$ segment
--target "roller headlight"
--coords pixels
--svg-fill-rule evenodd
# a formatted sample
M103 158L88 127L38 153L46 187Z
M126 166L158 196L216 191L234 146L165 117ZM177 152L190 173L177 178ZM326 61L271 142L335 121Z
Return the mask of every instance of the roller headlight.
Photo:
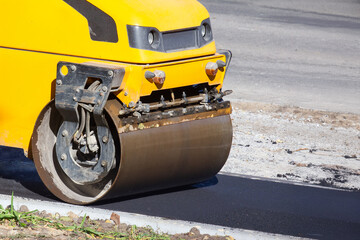
M212 33L211 29L210 24L207 23L203 23L201 26L201 36L205 39L203 40L208 41L212 40Z
M202 25L201 26L201 33L202 37L205 37L206 33L206 28L204 24Z
M160 33L156 30L150 30L148 34L148 41L150 45L153 49L158 49L160 45Z
M151 32L149 32L148 37L148 41L150 45L152 45L154 41L154 34Z

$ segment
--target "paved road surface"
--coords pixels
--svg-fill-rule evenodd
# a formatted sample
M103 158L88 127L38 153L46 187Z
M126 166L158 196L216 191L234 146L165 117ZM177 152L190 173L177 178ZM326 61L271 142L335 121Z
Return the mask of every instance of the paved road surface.
M192 221L238 228L305 237L325 239L356 239L360 234L360 192L350 192L273 182L223 175L218 176L204 183L188 187L162 191L125 198L112 199L100 202L93 207L157 216L174 219ZM46 189L39 178L32 162L28 159L22 156L19 150L0 147L0 194L10 194L13 189L16 196L52 201L58 201Z
M301 1L267 0L200 0L210 12L217 47L231 49L234 56L224 88L234 90L233 98L254 101L274 103L282 105L293 105L313 109L321 109L333 111L350 112L360 114L360 1L350 0L305 0Z

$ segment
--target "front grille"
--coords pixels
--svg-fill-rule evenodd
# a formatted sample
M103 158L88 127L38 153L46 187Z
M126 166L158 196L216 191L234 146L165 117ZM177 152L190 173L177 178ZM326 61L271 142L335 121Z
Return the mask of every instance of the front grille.
M178 50L185 49L197 48L197 29L195 28L196 29L192 29L174 32L165 32L162 34L163 36L164 51L174 51Z

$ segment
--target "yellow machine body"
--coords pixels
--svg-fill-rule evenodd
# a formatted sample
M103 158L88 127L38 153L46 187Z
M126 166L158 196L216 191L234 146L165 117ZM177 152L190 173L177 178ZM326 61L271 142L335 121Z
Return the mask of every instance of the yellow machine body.
M167 89L194 84L208 82L221 88L225 72L219 72L214 80L210 80L204 70L208 61L225 60L225 56L216 54L214 41L202 48L168 53L162 53L129 47L126 29L126 25L155 26L162 31L187 28L199 25L201 21L209 17L208 13L202 5L196 1L191 0L183 1L154 0L136 1L88 1L105 10L115 19L119 35L119 41L115 43L110 43L94 41L89 37L88 23L84 17L63 1L36 0L32 1L3 1L0 16L2 35L0 39L0 69L2 81L2 93L0 105L0 144L22 148L27 151L35 122L42 108L53 98L54 84L56 77L56 64L60 61L66 61L78 63L87 62L96 62L120 65L126 67L126 74L118 96L126 105L131 101L137 102L141 96L150 95L157 87L144 78L144 74L146 70L157 69L163 70L166 74L166 80L161 89ZM197 58L187 59L196 56ZM125 91L128 95L124 96Z
M199 29L203 21L209 18L208 12L199 2L192 0L114 0L110 1L96 0L77 0L82 3L78 6L76 1L52 1L46 0L20 1L9 1L1 0L0 17L0 76L1 80L0 113L0 145L22 148L27 152L31 144L31 139L38 117L45 106L54 99L57 79L57 64L61 62L101 64L123 68L125 72L120 87L113 94L121 105L119 109L124 107L131 109L142 97L149 96L157 91L173 89L200 84L210 85L220 92L228 65L219 68L216 75L210 76L206 73L207 63L220 61L225 63L229 61L225 55L216 53L215 43L213 39L200 46L158 51L151 49L140 49L133 46L129 43L129 26L152 27L164 36L168 33ZM112 18L110 22L116 31L116 37L109 41L102 39L98 32L93 33L97 27L97 20L90 19L86 10L95 8L104 19ZM156 84L145 77L147 72L154 72L155 70L164 72L166 76L163 84ZM95 199L78 202L59 195L65 201L76 203L88 203ZM230 107L223 114L230 114ZM211 174L217 173L212 170Z
M157 90L156 86L148 81L144 76L145 71L152 69L160 69L167 73L166 80L162 89L169 89L180 86L207 82L217 85L221 88L224 75L224 72L220 72L214 80L210 80L206 74L204 69L207 62L226 58L222 55L216 55L187 60L180 60L167 63L162 63L150 65L120 63L53 54L34 52L0 47L0 68L2 76L2 92L0 106L0 145L11 146L21 148L27 151L34 126L37 118L42 109L54 96L54 89L56 77L56 64L60 61L68 61L77 63L88 62L104 63L123 66L126 70L124 81L118 96L126 105L131 101L137 102L140 96L150 95L152 91ZM125 96L125 92L129 93Z
M154 26L162 32L199 26L204 19L209 18L209 14L199 2L192 0L129 0L113 1L93 0L87 1L109 15L115 21L118 38L117 42L93 41L89 35L88 21L83 15L64 1L49 1L45 0L23 1L3 1L1 3L1 14L0 19L2 32L0 45L5 47L65 55L101 59L115 61L147 64L214 54L216 50L213 42L201 48L167 53L162 52L148 51L132 48L129 45L126 26L131 25L149 27Z

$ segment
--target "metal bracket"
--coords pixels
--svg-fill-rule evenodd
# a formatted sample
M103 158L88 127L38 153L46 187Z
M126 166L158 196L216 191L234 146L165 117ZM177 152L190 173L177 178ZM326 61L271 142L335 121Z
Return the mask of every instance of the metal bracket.
M94 114L101 114L110 93L119 90L123 78L126 70L123 67L110 65L91 63L79 64L67 62L59 62L57 66L57 73L56 88L55 101L56 107L60 112L63 108L66 111L70 111L77 108L77 103L83 103L94 104ZM88 78L101 79L101 90L97 96L92 92L86 89L85 88ZM68 119L67 113L62 116ZM67 73L63 73L63 69L67 69Z
M226 59L226 65L225 76L226 74L228 69L232 58L232 52L230 50L220 49L218 51L219 54L225 55Z
M57 66L57 75L55 97L55 106L63 118L64 121L58 132L56 146L56 153L58 161L64 171L73 181L83 184L97 182L104 178L114 165L114 156L115 150L114 143L103 112L105 105L110 93L119 90L121 84L125 73L125 69L119 66L91 63L79 64L67 62L59 62ZM93 154L97 161L95 165L88 167L81 166L76 160L72 149L74 136L79 127L79 106L92 113L96 128L96 139L95 144L99 144L99 151ZM92 81L100 81L95 89L88 89L87 86ZM90 140L94 143L94 137Z

